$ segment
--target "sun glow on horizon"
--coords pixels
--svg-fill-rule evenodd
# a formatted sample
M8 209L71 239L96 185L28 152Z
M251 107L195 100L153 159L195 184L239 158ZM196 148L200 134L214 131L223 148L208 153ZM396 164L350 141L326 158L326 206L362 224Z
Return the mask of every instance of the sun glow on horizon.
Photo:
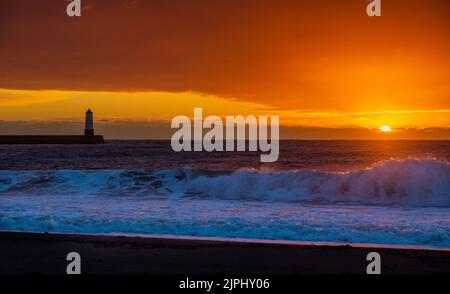
M388 133L392 132L393 130L390 126L386 125L384 125L379 128L379 129L381 132Z

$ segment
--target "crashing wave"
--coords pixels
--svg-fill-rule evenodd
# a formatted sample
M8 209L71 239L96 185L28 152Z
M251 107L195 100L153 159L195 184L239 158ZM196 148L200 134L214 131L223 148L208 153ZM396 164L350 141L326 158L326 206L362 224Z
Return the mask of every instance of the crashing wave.
M29 195L52 194L73 194L125 196L142 196L163 195L169 197L195 197L209 199L218 199L324 203L349 203L361 205L393 205L409 207L450 207L450 164L434 160L410 160L400 161L392 160L379 163L369 168L345 173L338 173L311 171L286 171L282 172L238 171L231 173L215 173L192 170L187 168L161 171L133 170L103 170L99 171L83 170L31 171L24 172L14 171L0 171L0 194L25 194Z

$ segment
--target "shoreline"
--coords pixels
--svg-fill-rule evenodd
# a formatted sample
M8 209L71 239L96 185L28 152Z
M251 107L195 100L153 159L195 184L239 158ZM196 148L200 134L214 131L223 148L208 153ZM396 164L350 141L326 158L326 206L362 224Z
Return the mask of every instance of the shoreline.
M178 240L212 242L221 242L234 244L267 245L280 245L301 246L305 247L309 246L324 247L344 247L370 249L374 248L378 249L413 250L424 251L450 252L450 247L428 246L413 245L393 244L371 243L352 243L325 241L304 241L288 240L266 239L240 238L214 237L197 236L177 235L168 235L129 233L73 233L54 231L56 232L36 231L32 231L0 230L0 234L6 234L10 233L19 234L35 234L69 236L92 237L106 237L129 238L136 238L158 240Z
M382 256L382 273L440 273L450 274L450 249L409 248L370 244L338 244L325 242L303 242L238 239L206 238L170 236L131 235L127 234L103 235L47 233L17 232L0 232L0 274L64 274L67 265L66 256L69 252L79 252L82 260L82 273L87 274L182 274L186 275L201 274L292 274L345 273L364 274L368 263L366 259L368 252L378 252Z

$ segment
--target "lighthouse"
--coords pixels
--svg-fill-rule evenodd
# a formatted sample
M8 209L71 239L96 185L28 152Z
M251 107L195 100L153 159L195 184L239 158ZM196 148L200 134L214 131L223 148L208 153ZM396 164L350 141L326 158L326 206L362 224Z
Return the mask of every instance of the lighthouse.
M93 113L90 109L86 112L85 123L85 136L94 136L94 130L93 117Z

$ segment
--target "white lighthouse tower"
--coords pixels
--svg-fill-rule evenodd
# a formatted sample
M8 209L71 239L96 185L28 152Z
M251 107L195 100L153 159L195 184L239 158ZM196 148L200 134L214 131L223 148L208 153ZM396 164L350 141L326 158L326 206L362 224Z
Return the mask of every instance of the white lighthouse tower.
M94 128L93 117L93 113L89 108L87 112L86 111L85 126L85 136L94 136Z

